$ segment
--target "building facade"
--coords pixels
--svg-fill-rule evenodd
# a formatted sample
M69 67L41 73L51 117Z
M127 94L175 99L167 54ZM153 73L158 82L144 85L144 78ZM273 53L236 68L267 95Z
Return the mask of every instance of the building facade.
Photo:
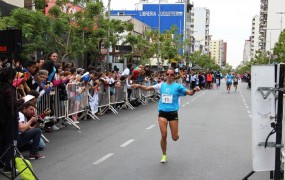
M227 63L227 42L225 42L223 41L222 45L223 45L222 49L223 49L221 63L220 67L221 66L222 67L223 66L224 67Z
M224 67L226 65L227 61L227 42L225 42L222 40L210 40L209 47L209 49L210 57L214 59L215 63L219 65L220 67Z
M210 41L210 45L211 59L212 57L215 61L215 63L221 65L221 63L220 58L221 60L220 53L220 41L218 40L212 40Z
M24 7L25 3L25 1L26 1L28 0L23 1L25 0L2 0L2 1L15 6L20 7Z
M160 0L160 4L150 2L147 0L140 0L136 5L136 10L112 10L111 13L112 16L131 16L136 19L150 26L152 30L158 30L161 34L168 30L170 30L172 26L176 26L177 30L176 29L176 34L181 35L181 40L183 47L179 49L180 54L187 54L191 53L191 44L185 44L187 38L190 42L191 34L191 11L192 5L188 1L182 0L176 3L170 3L166 0ZM161 60L157 60L157 62Z
M136 19L131 16L110 16L110 19L114 19L119 20L124 22L128 22L134 25L134 30L131 32L124 31L126 32L119 34L118 35L118 41L116 47L110 47L109 52L110 52L110 56L109 59L105 59L109 62L107 63L117 63L121 61L122 54L127 53L132 53L133 57L133 60L135 60L139 61L141 55L139 53L139 49L138 51L137 47L132 47L128 45L121 45L125 40L124 36L125 37L130 33L134 35L144 35L146 31L148 31L151 29L150 26L149 26L142 22ZM107 55L107 49L103 47L101 47L101 54L106 55Z
M251 59L251 43L252 45L251 40L245 40L244 48L243 55L243 64L245 64L245 63L250 61Z
M265 52L267 51L272 52L272 50L275 44L278 40L280 34L284 28L285 26L285 6L284 6L280 4L285 4L285 0L271 0L273 1L265 0L261 0L260 11L260 25L259 29L260 33L259 38L260 41L259 44L261 51Z
M256 51L258 51L260 49L259 44L260 43L259 38L260 30L259 32L260 17L259 15L255 15L252 19L252 26L250 40L250 56L249 60L255 57ZM247 56L244 53L244 57ZM246 59L244 58L243 62ZM245 58L247 59L249 58Z
M194 13L194 24L193 29L194 27L193 33L193 37L194 37L192 42L194 45L194 51L201 51L201 53L205 54L209 54L209 33L210 15L210 10L206 8L202 7L194 7L193 11Z

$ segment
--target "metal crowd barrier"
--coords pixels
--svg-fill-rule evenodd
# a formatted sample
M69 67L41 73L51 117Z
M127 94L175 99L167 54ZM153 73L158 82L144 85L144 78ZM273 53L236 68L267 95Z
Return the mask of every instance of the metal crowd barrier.
M125 101L123 106L120 107L123 108L125 106L129 107L132 111L133 110L135 109L131 104L130 102L132 97L131 98L132 94L132 89L134 88L131 88L129 83L127 81L123 81L125 82L122 82L122 84L124 87L125 97Z
M145 103L146 105L150 100L154 102L155 102L155 98L157 97L157 93L154 91L148 91L142 90L141 89L142 99ZM143 85L147 86L151 86L152 84L152 82L148 81L150 82L144 82Z
M119 82L119 84L112 88L114 88L113 94L110 98L111 102L110 100L110 104L116 106L120 104L124 104L125 102L126 97L126 93L124 89L124 82Z
M62 101L59 100L59 90L57 87L53 89L55 90L47 94L44 94L38 101L37 106L37 110L38 114L40 114L44 113L45 109L49 108L50 109L53 111L54 115L55 116L59 119L65 118L66 106L66 104Z
M53 91L48 94L43 95L38 102L37 110L39 114L43 113L46 108L50 108L58 119L64 119L77 128L80 129L80 127L74 122L72 118L79 120L83 118L87 119L87 115L94 119L100 120L96 115L91 113L89 106L88 93L89 89L87 85L85 91L82 91L82 87L86 85L82 83L70 83L66 85L67 101L61 101L60 98L59 88L55 87ZM149 101L155 102L156 99L159 98L159 94L154 91L145 91L141 89L137 88L131 88L126 81L122 81L117 85L113 87L104 84L100 84L100 88L98 96L99 101L98 103L98 107L101 111L101 113L105 113L107 110L111 110L114 114L118 114L118 112L114 107L119 106L121 107L117 109L121 109L124 107L129 107L129 109L133 110L136 108L130 102L135 100L139 102L143 105L147 105ZM144 82L143 84L147 86L153 85L150 82ZM128 92L130 92L129 88L132 92L128 98ZM82 115L78 117L80 113Z
M85 107L89 104L87 104L86 95L84 96L82 92L81 94L82 88L82 83L68 83L66 86L67 95L68 95L67 105L66 112L66 117L65 115L66 120L77 128L80 129L78 125L75 122L73 122L78 120L78 113L85 111ZM69 117L73 116L72 117L72 118Z
M101 113L105 114L104 113L109 109L110 110L115 114L119 114L118 113L114 107L112 106L111 101L111 97L110 93L111 93L109 85L103 84L104 83L100 84L99 95L99 108L101 109Z

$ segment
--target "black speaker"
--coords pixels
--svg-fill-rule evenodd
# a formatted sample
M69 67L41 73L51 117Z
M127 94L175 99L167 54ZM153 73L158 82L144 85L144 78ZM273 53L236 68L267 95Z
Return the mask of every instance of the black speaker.
M10 29L6 30L1 30L0 33L0 54L20 54L22 49L22 31L17 29Z

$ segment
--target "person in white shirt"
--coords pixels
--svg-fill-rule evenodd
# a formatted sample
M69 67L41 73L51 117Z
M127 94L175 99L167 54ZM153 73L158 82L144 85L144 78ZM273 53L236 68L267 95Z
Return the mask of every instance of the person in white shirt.
M127 64L127 66L124 70L122 74L122 76L129 76L131 73L132 64L128 63L130 64Z
M41 159L45 158L45 156L38 153L39 149L40 141L42 133L40 128L38 128L38 125L42 122L39 122L39 118L33 114L35 113L34 107L34 103L29 101L25 103L22 106L21 112L19 112L19 131L18 144L17 144L19 148L24 147L24 146L29 144L32 139L32 146L30 150L29 159Z

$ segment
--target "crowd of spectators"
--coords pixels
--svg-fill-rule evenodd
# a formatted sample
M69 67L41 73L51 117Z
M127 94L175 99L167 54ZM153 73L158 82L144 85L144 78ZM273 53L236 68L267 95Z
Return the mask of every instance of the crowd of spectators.
M86 70L75 66L73 63L65 63L59 62L57 52L51 52L46 59L41 57L36 61L30 60L22 64L13 62L9 63L1 61L0 90L0 110L0 124L1 122L0 131L5 133L13 124L4 125L7 121L6 119L11 111L6 110L14 108L14 115L8 118L12 118L17 126L15 135L18 142L18 147L30 150L29 159L40 159L46 157L38 152L46 147L42 137L42 129L49 132L60 129L57 126L58 120L50 121L42 126L43 120L54 115L54 111L53 107L45 107L46 110L40 114L37 110L37 106L42 97L46 94L52 93L56 89L64 92L69 88L68 84L76 84L70 87L76 89L66 96L60 95L61 100L65 100L74 97L73 105L73 109L76 113L80 105L81 93L86 92L88 96L89 106L91 113L98 116L103 115L99 108L98 95L101 86L110 88L110 98L112 102L117 87L121 86L123 81L127 87L127 98L130 99L133 90L131 85L135 83L143 83L146 85L153 85L165 81L163 71L152 71L149 64L140 65L133 67L133 64L127 64L125 69L120 72L117 66L114 66L112 70L103 72L101 68L90 65ZM175 72L177 74L176 79L181 81L187 88L192 89L196 86L200 86L201 89L212 89L215 82L218 88L223 75L219 72L192 71L186 68L177 68ZM0 154L3 153L8 144L13 138L4 136L3 133L0 139L1 143ZM78 114L75 113L70 116L74 123L79 123ZM33 97L27 101L26 97ZM11 102L6 104L2 102Z
M91 112L95 115L103 115L98 108L98 93L101 87L110 87L110 97L112 98L115 92L117 86L121 86L122 82L128 83L128 94L131 95L131 83L150 83L151 82L158 83L163 80L163 74L160 72L152 72L148 64L135 67L131 64L128 64L121 74L116 66L110 71L102 71L101 68L90 65L86 70L78 67L71 63L59 63L57 52L51 52L46 58L40 57L37 61L29 60L22 64L18 62L13 62L9 63L1 60L1 74L0 91L1 105L1 135L0 139L1 141L0 154L2 154L11 142L13 138L17 140L17 145L19 149L30 150L29 159L41 159L46 157L38 151L45 149L45 142L43 141L42 130L49 132L60 129L57 127L58 120L52 121L44 121L54 115L54 111L53 107L45 107L45 111L39 114L37 107L41 99L44 95L53 93L55 89L62 90L67 90L69 84L75 84L76 89L76 93L79 97L75 97L73 104L75 113L81 102L76 100L80 98L80 93L86 92L88 96L89 104ZM6 131L13 125L4 125L11 120L5 119L9 116L14 120L14 128L16 133L12 136L8 138L4 135L11 134ZM74 113L70 117L74 123L79 123L78 118L78 114ZM2 111L15 107L14 116L10 116L10 111ZM9 168L9 160L11 160L11 153L7 158L7 164ZM72 94L68 94L68 97L62 98L65 100L72 97ZM13 98L12 102L9 98ZM7 101L12 103L5 103Z

